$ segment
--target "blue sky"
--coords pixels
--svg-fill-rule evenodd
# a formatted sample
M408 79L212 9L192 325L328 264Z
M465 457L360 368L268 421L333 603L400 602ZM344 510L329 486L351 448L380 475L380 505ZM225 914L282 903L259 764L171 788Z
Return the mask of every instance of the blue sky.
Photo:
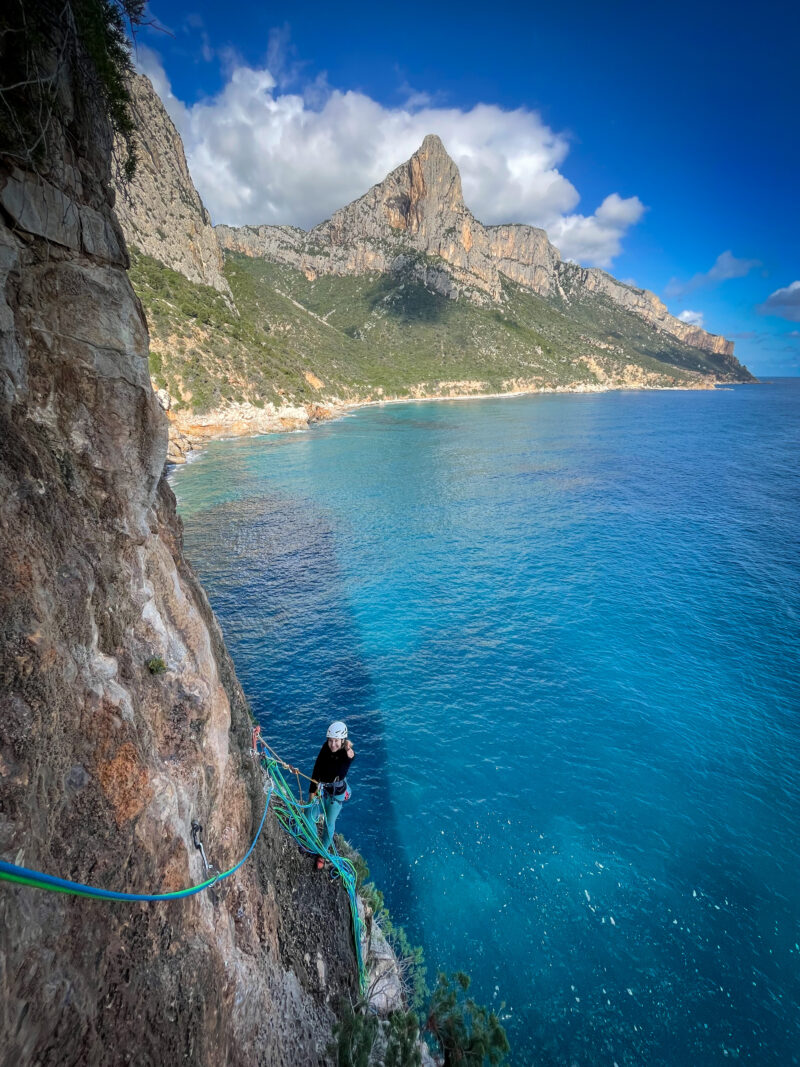
M170 33L145 28L138 33L140 67L150 74L184 138L191 172L215 222L312 225L361 193L410 155L427 131L438 133L462 170L465 199L478 218L488 223L514 220L544 226L564 255L655 291L674 314L697 315L704 328L736 340L736 353L757 375L800 374L800 218L796 192L800 170L800 14L788 4L678 3L654 7L639 3L546 5L466 4L451 7L353 3L252 6L236 0L220 3L151 0L149 14Z

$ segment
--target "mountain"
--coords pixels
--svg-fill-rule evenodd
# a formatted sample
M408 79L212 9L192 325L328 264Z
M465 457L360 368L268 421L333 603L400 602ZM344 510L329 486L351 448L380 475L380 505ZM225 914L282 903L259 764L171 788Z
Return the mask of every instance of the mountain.
M296 267L310 277L325 274L390 273L404 267L409 256L416 258L415 275L429 288L453 299L464 297L476 304L502 303L504 278L547 298L560 297L567 303L592 293L606 296L622 308L638 315L662 332L689 345L716 355L733 356L733 343L673 318L655 294L619 282L603 271L564 262L543 229L522 225L483 226L470 212L464 202L459 171L438 136L428 134L418 152L361 197L307 233L295 228L270 226L234 228L222 225L215 227L222 248Z
M207 214L188 174L180 138L146 78L138 77L133 88L141 124L140 172L116 206L131 253L131 279L146 311L151 340L150 370L173 422L192 437L259 431L302 424L342 404L396 397L468 395L554 389L657 388L711 388L717 382L755 380L733 355L733 343L675 319L654 294L619 282L605 272L564 261L543 230L523 225L483 226L465 206L459 171L438 137L430 134L414 155L366 193L308 232L289 226L209 227ZM221 269L212 252L225 255Z

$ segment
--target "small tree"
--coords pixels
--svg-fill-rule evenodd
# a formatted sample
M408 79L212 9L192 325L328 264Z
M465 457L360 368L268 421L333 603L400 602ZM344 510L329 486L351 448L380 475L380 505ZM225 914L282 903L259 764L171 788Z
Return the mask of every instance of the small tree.
M419 1067L421 1060L419 1044L419 1024L414 1012L392 1012L387 1021L367 1012L364 1003L354 1006L345 999L341 1005L340 1016L333 1029L334 1042L328 1046L328 1054L332 1056L337 1067L400 1067Z
M493 1067L503 1063L510 1048L505 1031L496 1014L479 1005L465 995L470 985L470 978L462 972L457 972L449 978L440 972L430 1004L428 1015L424 1028L431 1036L443 1056L444 1067L459 1065L482 1067L486 1060Z
M419 1026L417 1017L414 1012L397 1012L390 1014L386 1036L387 1040L383 1063L383 1067L418 1067L421 1063L421 1054L419 1046Z
M342 1002L340 1015L333 1028L334 1042L328 1047L328 1051L335 1059L336 1067L368 1067L377 1036L379 1025L377 1017L360 1011L356 1011L351 1003L346 1000Z

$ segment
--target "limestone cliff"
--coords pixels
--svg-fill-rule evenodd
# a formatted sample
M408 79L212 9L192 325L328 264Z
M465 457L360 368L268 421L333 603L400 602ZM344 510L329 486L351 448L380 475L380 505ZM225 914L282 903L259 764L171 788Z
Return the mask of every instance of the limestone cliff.
M134 180L120 184L116 202L116 211L127 242L181 273L191 281L210 286L230 297L230 290L222 272L222 254L208 214L189 174L181 138L146 76L134 74L131 79L132 111L137 127L134 137L137 165Z
M127 254L112 208L109 176L110 130L82 49L63 20L53 29L52 112L33 170L0 153L0 619L0 858L50 873L112 889L157 893L195 884L204 874L189 833L192 819L201 821L210 858L222 869L243 856L263 809L262 781L248 753L250 724L245 701L205 596L184 558L173 496L162 475L168 430L148 377L146 324L126 271ZM323 1062L336 998L355 989L355 966L346 896L327 880L311 881L307 865L270 817L251 861L216 890L180 902L147 904L105 903L0 882L0 1059L5 1064L310 1064ZM164 659L165 674L147 669L152 657Z
M373 271L383 273L407 268L409 252L427 257L414 265L418 277L430 288L452 297L463 295L475 303L501 302L503 277L545 297L557 296L566 300L579 299L582 292L600 293L661 331L691 346L720 355L733 356L733 343L686 324L670 315L654 294L618 282L603 271L566 264L543 230L523 225L483 226L464 204L459 171L437 136L428 134L418 152L368 192L307 233L292 227L264 226L234 228L220 225L215 228L223 249L300 268L309 277L331 273L345 275Z

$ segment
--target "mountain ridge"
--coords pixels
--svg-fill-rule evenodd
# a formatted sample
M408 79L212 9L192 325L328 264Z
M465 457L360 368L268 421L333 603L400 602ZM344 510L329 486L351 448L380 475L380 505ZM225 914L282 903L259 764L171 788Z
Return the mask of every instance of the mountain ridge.
M733 342L676 319L654 293L622 283L606 272L564 261L544 230L518 223L483 226L465 204L459 170L437 135L429 134L415 153L367 192L309 231L283 226L232 227L219 223L214 229L223 250L264 258L300 269L308 276L324 274L391 273L406 249L440 258L446 267L425 271L424 284L450 298L465 297L475 303L502 303L502 276L544 297L559 296L568 303L576 288L602 294L685 344L722 356L733 356Z
M654 294L624 284L601 270L564 261L543 230L521 224L482 225L465 204L459 171L436 134L428 135L417 152L362 195L307 232L294 226L213 227L189 173L180 137L148 79L137 74L134 84L141 168L131 187L117 195L117 212L131 253L131 282L144 307L151 339L149 372L171 422L172 459L178 460L194 439L294 428L359 403L388 399L616 388L713 388L715 383L755 381L735 358L731 342L676 320Z
M131 110L136 124L133 140L137 161L135 180L117 184L115 210L128 243L176 270L193 282L210 286L231 299L230 289L223 275L223 256L208 213L190 175L180 135L149 80L144 75L135 75L130 81Z

